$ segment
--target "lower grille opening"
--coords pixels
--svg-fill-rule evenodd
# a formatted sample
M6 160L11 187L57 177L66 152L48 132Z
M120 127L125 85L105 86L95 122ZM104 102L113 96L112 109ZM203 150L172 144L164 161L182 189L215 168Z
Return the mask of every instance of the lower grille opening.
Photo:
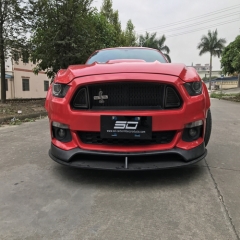
M101 138L100 132L84 132L80 131L79 130L78 135L81 141L86 144L107 145L130 146L128 145L145 145L162 144L166 144L170 143L173 139L176 133L176 131L166 131L152 132L152 139L147 140L143 139L113 139Z
M139 155L135 156L133 155L128 156L128 162L132 164L150 162L157 162L166 161L166 158L168 162L173 161L184 161L183 157L175 153L167 153L165 154L157 155L159 154L144 155ZM100 162L103 161L115 163L122 163L124 166L125 156L107 155L90 154L86 154L78 153L80 154L76 154L71 158L70 162L82 161L86 161L86 163L91 163L91 161L96 161Z

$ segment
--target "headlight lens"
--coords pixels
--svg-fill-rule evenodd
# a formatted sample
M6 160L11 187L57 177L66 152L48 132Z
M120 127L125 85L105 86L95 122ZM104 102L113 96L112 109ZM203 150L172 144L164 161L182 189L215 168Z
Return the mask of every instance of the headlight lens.
M194 81L196 82L186 83L184 85L190 96L196 96L201 94L202 92L202 81Z
M53 96L61 98L65 97L66 94L69 88L69 86L64 84L54 83L53 82L52 91Z

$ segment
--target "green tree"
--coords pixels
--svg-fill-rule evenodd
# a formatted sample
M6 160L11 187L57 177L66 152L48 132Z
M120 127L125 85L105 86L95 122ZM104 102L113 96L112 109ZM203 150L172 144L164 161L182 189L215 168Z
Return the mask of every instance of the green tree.
M32 40L32 50L31 54L33 59L37 60L37 67L33 70L37 73L43 70L46 72L49 77L53 77L58 70L62 68L66 68L70 65L75 64L81 64L85 62L91 53L98 49L112 44L111 37L114 31L104 16L96 12L96 10L91 6L92 0L60 0L56 1L40 0L36 1L30 0L32 14L35 18L32 25L33 29Z
M108 21L112 23L112 17L113 13L112 0L104 0L102 4L101 10L101 14L103 14L106 18Z
M120 46L123 44L124 40L123 33L121 27L121 23L119 19L119 15L118 10L113 10L112 1L113 0L103 0L103 2L100 13L104 16L105 16L109 23L113 26L115 31L114 38L115 39L113 39L115 43L114 46Z
M157 34L156 32L151 34L148 32L146 32L145 35L140 35L139 38L139 46L153 48L158 50L162 52L170 63L171 61L171 59L169 55L170 51L169 47L166 45L165 44L166 39L165 35L163 35L159 38L157 38Z
M27 10L25 1L19 0L0 0L0 53L1 75L1 102L4 103L6 102L6 93L5 70L5 59L10 56L15 54L15 50L20 50L20 48L23 48L26 42L26 37L25 35L27 27L26 20L27 14Z
M232 42L224 49L222 53L221 64L222 70L224 74L229 74L240 73L240 35L236 37L236 39Z
M213 56L217 56L220 57L225 46L226 40L223 38L218 38L218 34L217 29L216 30L212 32L209 30L207 35L203 35L201 39L201 41L197 46L197 47L200 51L199 54L200 56L206 53L210 53L210 72L209 77L210 81L209 82L209 89L211 89L211 83L212 65L212 58Z
M168 60L170 63L171 61L171 59L169 55L170 51L169 47L166 45L165 44L166 39L165 35L161 35L163 36L159 38L158 41L158 47L157 49L161 51L165 56Z
M91 24L93 28L93 39L92 37L94 51L97 49L108 48L116 46L116 43L114 39L115 35L115 30L112 24L110 24L107 20L105 16L100 13L94 13L96 14L92 15L92 20Z
M71 64L83 63L87 58L91 51L92 43L89 39L92 29L89 25L91 12L93 11L91 7L92 0L64 0L54 1L41 0L37 1L31 1L32 16L37 16L33 24L33 28L32 43L33 47L32 56L38 63L34 73L44 70L49 77L53 77L58 70L62 68L66 68Z
M137 38L136 34L134 30L135 28L131 20L128 20L126 28L123 34L123 37L125 41L124 42L124 46L137 46Z

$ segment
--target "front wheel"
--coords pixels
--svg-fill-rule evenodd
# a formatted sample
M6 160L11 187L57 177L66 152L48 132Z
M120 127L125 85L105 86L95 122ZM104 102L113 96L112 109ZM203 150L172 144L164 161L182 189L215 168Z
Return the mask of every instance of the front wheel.
M209 141L211 133L212 125L212 118L210 109L209 109L207 114L206 123L205 135L204 137L205 147L206 147Z

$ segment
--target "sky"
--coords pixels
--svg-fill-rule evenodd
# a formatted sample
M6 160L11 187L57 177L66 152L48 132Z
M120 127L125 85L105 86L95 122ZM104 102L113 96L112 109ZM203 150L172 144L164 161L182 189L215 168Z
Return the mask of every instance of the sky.
M214 31L217 28L219 38L225 38L228 44L233 41L237 35L240 35L240 0L170 0L165 1L161 0L113 0L113 9L119 11L119 17L122 25L122 29L125 29L127 21L131 19L135 27L135 30L138 35L147 32L157 32L159 37L165 34L167 39L165 43L170 49L170 56L173 63L183 63L189 66L197 64L201 64L204 65L210 62L210 57L209 52L199 57L199 51L196 47L200 41L202 36L207 34L208 30ZM220 70L220 59L217 57L213 57L213 70ZM95 0L92 5L100 9L102 4L102 0Z

